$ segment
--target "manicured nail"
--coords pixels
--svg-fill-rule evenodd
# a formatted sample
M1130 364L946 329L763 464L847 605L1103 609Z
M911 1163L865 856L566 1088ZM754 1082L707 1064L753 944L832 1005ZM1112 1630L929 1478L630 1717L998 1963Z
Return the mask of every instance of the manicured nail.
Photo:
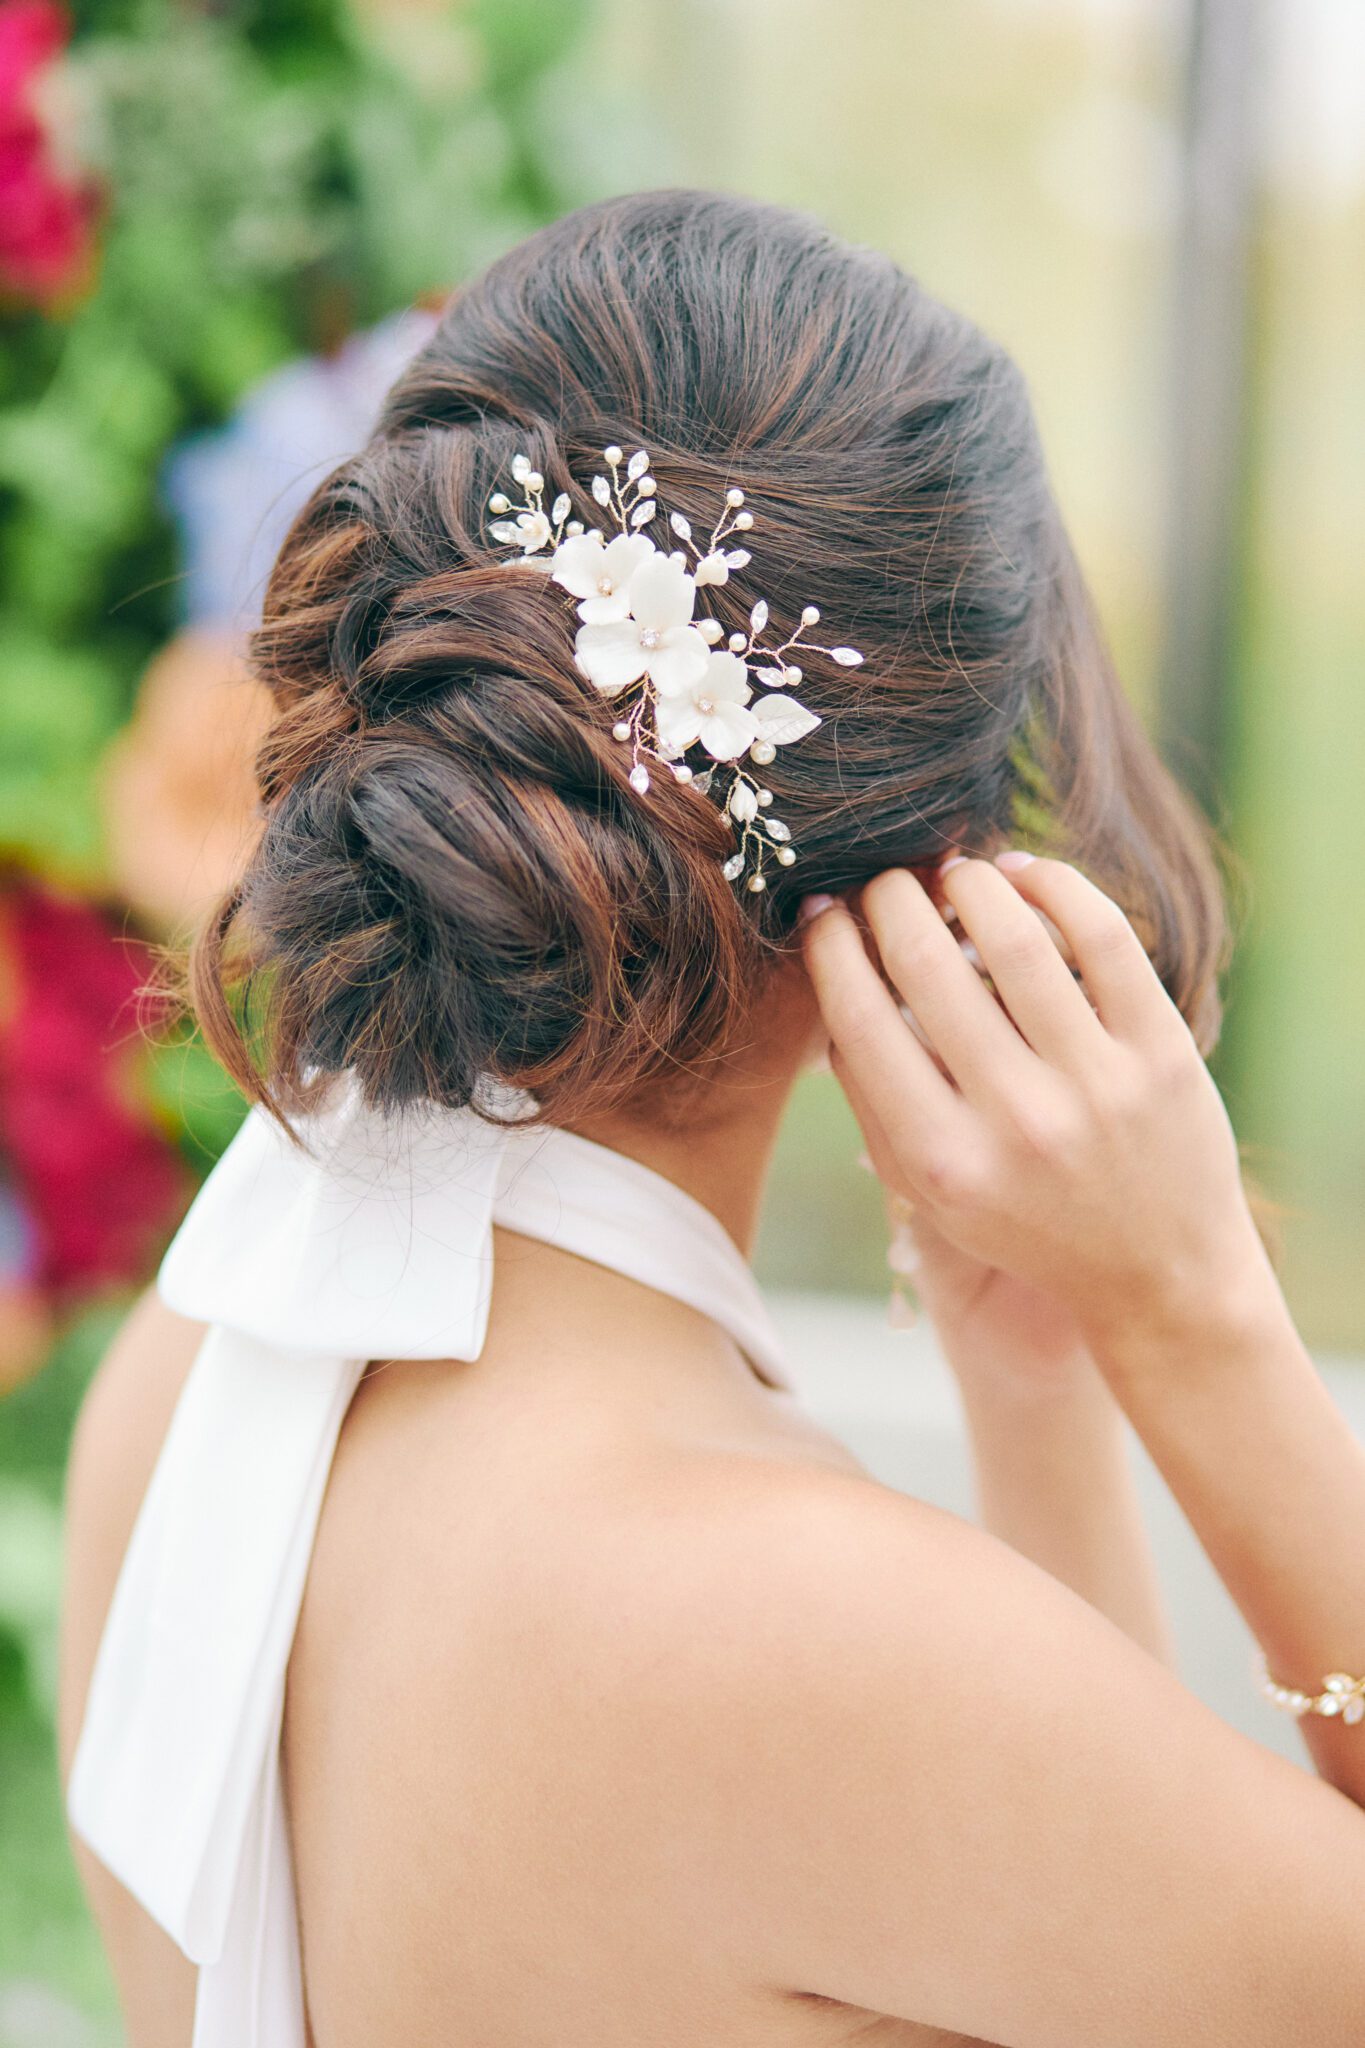
M1021 849L1008 849L995 856L995 865L1004 870L1018 870L1032 863L1036 857L1031 853Z
M958 865L963 864L969 857L965 855L957 852L940 863L938 872L941 876Z
M801 923L811 921L832 906L835 900L832 895L816 893L804 898L799 907L798 918Z

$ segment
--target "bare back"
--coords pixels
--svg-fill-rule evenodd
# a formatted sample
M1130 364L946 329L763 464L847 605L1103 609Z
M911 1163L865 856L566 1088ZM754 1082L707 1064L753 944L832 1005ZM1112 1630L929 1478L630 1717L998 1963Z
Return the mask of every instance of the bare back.
M705 1788L680 1779L626 1708L657 1638L656 1609L673 1605L718 1530L730 1530L771 1476L862 1471L844 1448L753 1374L725 1337L694 1313L552 1248L504 1237L489 1341L478 1363L386 1362L370 1366L349 1409L334 1460L289 1670L283 1747L312 2041L320 2048L350 2048L382 2039L448 2043L456 2014L462 2041L506 2044L717 2043L752 2048L862 2040L932 2044L969 2038L896 2021L745 1973L745 1942L693 1855L679 1856ZM69 1759L88 1670L124 1541L199 1332L153 1302L140 1311L97 1382L72 1467L64 1748ZM132 2023L131 2048L188 2042L193 1973L159 1928L81 1852Z

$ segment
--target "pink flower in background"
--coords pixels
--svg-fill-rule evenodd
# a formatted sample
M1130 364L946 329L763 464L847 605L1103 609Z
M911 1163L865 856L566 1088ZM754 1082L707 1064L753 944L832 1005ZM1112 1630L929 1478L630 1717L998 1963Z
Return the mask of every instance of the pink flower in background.
M60 1296L77 1288L142 1279L183 1209L188 1180L178 1155L140 1098L133 1071L139 1050L137 994L152 976L148 951L121 936L101 911L23 878L9 875L0 891L0 1176L30 1235L25 1271L45 1293Z
M90 186L61 171L36 88L66 42L69 28L64 11L51 0L0 0L0 287L46 306L81 280L89 269L94 196Z

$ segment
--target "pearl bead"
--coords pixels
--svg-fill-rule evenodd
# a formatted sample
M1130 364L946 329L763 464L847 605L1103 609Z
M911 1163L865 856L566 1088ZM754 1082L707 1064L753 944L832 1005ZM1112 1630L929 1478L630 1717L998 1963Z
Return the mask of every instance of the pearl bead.
M799 665L792 664L786 667L784 674L784 679L786 684L793 687L800 683L803 678L803 671Z
M742 511L736 517L734 523L736 530L747 531L753 527L754 522L753 515L747 511Z
M625 721L618 721L613 725L612 730L613 737L618 741L624 741L629 739L631 735L631 725Z
M646 474L639 478L636 486L638 494L642 497L653 496L657 490L657 483L654 477Z
M730 650L737 653L742 651L747 647L748 643L745 635L736 631L730 635L727 643Z
M749 892L757 894L765 890L767 886L766 879L761 872L750 875L747 885Z
M489 501L490 510L497 514L506 514L511 508L511 502L504 493L498 492L493 495Z
M609 466L617 466L623 459L623 450L618 446L614 444L604 449L604 458Z
M774 744L769 741L759 740L751 747L750 752L751 760L760 765L768 765L775 759L776 749Z
M676 781L683 785L693 780L693 769L684 763L674 765L673 771Z
M726 492L726 502L729 507L734 508L740 506L744 503L744 492L735 486Z
M779 863L785 867L791 866L795 861L797 856L794 849L788 845L778 848L776 857Z
M766 788L760 788L757 793L757 801L760 807L765 808L769 807L773 800L773 792Z
M544 490L544 477L540 472L532 470L525 479L525 486L529 494L533 495Z
M804 625L813 625L819 622L820 614L819 609L812 604L802 609L801 620Z
M640 645L647 650L653 650L659 646L661 638L660 632L655 629L649 628L643 631L640 636Z

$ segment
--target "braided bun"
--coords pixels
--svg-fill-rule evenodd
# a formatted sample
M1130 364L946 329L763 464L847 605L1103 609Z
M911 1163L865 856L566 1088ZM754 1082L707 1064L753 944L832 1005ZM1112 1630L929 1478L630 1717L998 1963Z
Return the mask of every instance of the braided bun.
M320 484L283 544L250 655L278 710L257 763L265 826L246 873L195 949L191 987L208 1039L247 1092L286 1113L349 1069L375 1106L470 1103L489 1079L531 1091L545 1117L582 1119L744 1044L804 891L847 889L888 865L935 862L950 845L985 846L1017 828L1086 866L1135 915L1174 997L1207 1039L1223 918L1213 870L1200 834L1123 703L1051 498L1021 379L1000 349L886 262L780 210L701 193L659 193L593 207L530 239L452 301L434 335L392 388L370 444ZM704 795L658 774L646 796L628 786L629 752L611 738L613 711L573 664L574 610L538 567L504 565L490 548L487 507L521 450L588 525L600 516L577 486L611 442L649 447L663 500L698 524L741 481L775 618L811 599L866 654L866 667L802 684L823 724L765 771L800 854L761 896L737 895L721 874L731 830ZM752 602L738 580L706 594L723 626L741 626Z

